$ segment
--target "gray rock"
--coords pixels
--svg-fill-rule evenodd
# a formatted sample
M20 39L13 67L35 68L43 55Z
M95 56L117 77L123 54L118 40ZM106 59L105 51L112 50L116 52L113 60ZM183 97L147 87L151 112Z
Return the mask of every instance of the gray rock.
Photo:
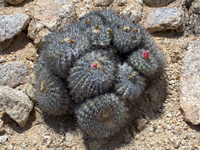
M0 144L6 144L4 143L8 140L8 136L6 135L2 135L4 136L0 136Z
M143 8L141 5L135 4L136 5L131 5L125 8L120 14L129 16L129 18L130 16L133 22L137 22L141 20Z
M6 15L0 16L0 49L4 49L2 48L7 47L8 43L10 43L10 41L5 43L1 43L7 40L11 39L15 36L19 34L20 34L21 31L26 28L26 27L30 21L30 17L26 14L22 13L15 13L17 14L10 15Z
M155 9L150 13L145 21L144 26L150 33L154 33L153 32L166 30L173 29L177 30L178 32L182 32L182 28L183 24L182 19L182 14L180 10L173 8L169 8L165 7L163 8L157 8Z
M126 4L127 0L118 0L114 1L116 2L118 6L124 6Z
M199 101L200 93L200 42L198 41L193 41L191 42L190 42L189 46L183 61L183 64L181 72L179 90L180 102L180 106L183 111L185 116L185 120L192 123L192 124L196 125L200 124L200 99Z
M9 4L3 0L0 0L0 7L5 7Z
M192 4L192 9L193 13L198 14L200 14L200 1L199 0L195 0Z
M1 76L0 77L0 85L7 85L11 87L15 87L28 81L27 76L29 74L29 70L27 66L26 67L25 63L21 62L9 62L3 65L0 65L0 72Z
M108 6L114 1L112 0L94 0L94 5L96 6L100 6L100 7L104 6Z
M28 30L28 37L33 40L34 40L34 43L40 48L42 47L42 43L45 36L50 33L53 29L57 29L60 26L64 24L69 24L67 23L75 22L77 19L77 14L74 6L73 3L70 3L64 0L55 1L53 0L38 0L40 1L36 1L36 6L33 18L29 25Z
M163 7L168 5L174 1L175 0L143 0L143 1L147 6L154 7Z
M25 0L4 0L7 1L9 4L16 5L21 3Z
M0 86L0 105L8 115L22 127L24 127L26 124L28 120L30 113L31 112L33 108L33 104L26 94L23 93L23 92L10 88L12 87L6 86Z

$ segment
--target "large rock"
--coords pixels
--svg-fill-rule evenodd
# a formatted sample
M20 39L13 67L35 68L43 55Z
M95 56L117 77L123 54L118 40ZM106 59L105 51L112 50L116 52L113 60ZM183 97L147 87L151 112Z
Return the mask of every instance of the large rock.
M182 19L182 14L180 10L173 8L169 8L165 7L163 8L157 8L152 11L148 16L146 20L145 19L144 27L151 33L158 31L168 30L171 29L179 31L177 32L182 32L182 28L183 24Z
M40 48L42 47L42 43L45 36L50 33L53 29L55 29L64 24L66 24L74 22L77 20L77 14L74 5L66 0L61 0L57 1L51 0L38 0L37 2L36 0L36 5L33 19L32 20L29 25L28 30L28 37L32 39L36 45Z
M154 7L163 7L168 5L174 1L175 0L143 0L143 1L147 6Z
M30 113L31 112L33 108L33 104L26 94L23 93L23 92L10 88L12 87L6 86L0 86L0 107L2 107L7 114L22 127L24 127L26 124L28 120Z
M11 43L13 37L21 33L22 30L25 29L30 21L30 17L26 14L22 13L15 13L17 14L10 15L6 15L0 16L0 51L1 51L8 47L9 45L8 43ZM7 42L6 41L10 41L8 42Z
M29 69L25 64L24 62L9 62L3 65L0 65L0 85L7 85L11 87L15 87L19 85L20 84L26 83L28 81L27 76L29 73Z
M25 0L4 0L7 1L9 4L16 5L21 3Z
M198 41L194 41L189 44L188 51L187 51L183 61L183 64L181 73L179 90L180 100L180 104L181 108L183 111L185 116L185 120L192 123L192 124L196 125L200 124L200 42Z

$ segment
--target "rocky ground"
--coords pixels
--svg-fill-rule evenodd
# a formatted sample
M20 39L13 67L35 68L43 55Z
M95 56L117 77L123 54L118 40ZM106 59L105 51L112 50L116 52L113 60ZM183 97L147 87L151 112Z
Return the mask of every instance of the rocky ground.
M200 2L197 0L131 0L75 0L71 1L59 0L0 0L0 106L0 145L1 149L66 149L74 150L87 149L111 149L127 150L130 149L147 150L145 149L166 150L176 149L187 150L200 149L200 130L199 123L200 109L199 105L200 87L200 56L200 40L199 36L200 30L199 18L200 8ZM62 25L67 23L74 22L91 10L103 7L111 7L120 13L128 15L132 18L134 22L138 22L149 31L165 57L166 63L164 74L156 81L151 84L132 109L132 116L134 121L129 121L127 125L118 133L113 137L108 140L96 140L83 135L76 122L76 119L70 116L63 116L57 117L42 115L35 101L34 89L31 84L34 84L34 66L42 48L43 37L53 29L58 28Z

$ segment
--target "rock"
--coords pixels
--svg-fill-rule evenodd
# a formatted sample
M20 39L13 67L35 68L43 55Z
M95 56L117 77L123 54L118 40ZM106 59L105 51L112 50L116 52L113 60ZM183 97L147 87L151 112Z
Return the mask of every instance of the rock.
M2 135L4 136L0 136L0 144L6 144L4 143L8 140L8 136L6 135Z
M143 0L143 1L147 6L154 7L163 7L168 5L174 1L175 0Z
M181 72L179 90L180 102L180 106L183 111L185 116L185 120L192 123L192 124L196 125L200 124L200 103L199 99L200 95L200 42L198 41L192 41L189 45L188 50L183 60L183 64Z
M26 83L28 80L27 75L29 74L29 70L27 66L26 67L25 63L21 62L9 62L2 65L0 63L0 75L1 73L0 80L0 85L7 85L11 87L15 87L19 85L20 84Z
M141 20L143 8L141 5L135 4L136 5L132 5L125 8L120 14L129 16L130 17L131 17L133 22L139 22Z
M5 7L9 4L3 0L0 0L0 7Z
M94 5L99 7L100 5L100 7L104 6L108 6L114 1L112 0L94 0Z
M183 24L182 19L182 14L180 10L173 8L169 8L165 7L163 8L157 8L152 11L148 16L146 20L145 19L144 28L145 28L151 33L158 31L168 30L170 29L174 29L178 31L178 32L182 32L182 28Z
M143 118L138 118L140 119L135 120L135 124L136 124L138 130L141 131L143 130L148 122L149 121Z
M195 0L192 4L192 12L196 14L200 14L200 1L199 0Z
M0 119L0 134L3 132L5 132L4 122Z
M118 6L124 6L126 4L127 0L118 0L114 1L116 2Z
M7 1L9 4L16 5L21 3L25 0L4 0Z
M19 34L22 30L24 30L30 21L30 17L26 14L22 13L15 13L17 14L10 15L6 15L0 16L0 49L1 51L8 47L11 42L11 41L4 42L5 41L11 39L15 36ZM2 43L3 41L4 43Z
M28 30L28 37L33 40L34 40L34 42L40 49L42 46L43 38L48 34L54 29L56 29L60 26L66 24L71 23L77 20L77 14L74 6L73 3L68 2L63 0L58 1L50 0L38 0L40 1L36 1L36 6L33 19L32 20L29 25Z
M27 95L22 92L11 88L12 87L6 86L0 86L0 105L8 115L22 127L24 127L26 124L28 120L30 113L31 112L33 108L33 104L30 100Z

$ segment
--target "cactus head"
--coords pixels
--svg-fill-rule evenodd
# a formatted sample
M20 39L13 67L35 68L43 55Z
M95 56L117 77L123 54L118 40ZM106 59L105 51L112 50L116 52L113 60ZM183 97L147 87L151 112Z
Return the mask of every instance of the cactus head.
M73 106L73 102L69 94L69 90L68 90L66 85L64 81L59 77L54 74L50 69L48 69L44 61L43 57L41 57L38 63L36 70L36 77L37 81L36 88L36 101L38 102L41 109L44 112L51 115L61 115L72 111Z
M92 137L101 139L102 138L106 138L113 135L120 130L121 127L125 124L127 117L127 109L124 104L123 101L119 100L114 94L104 94L106 95L99 96L93 99L87 100L86 103L82 104L81 106L76 113L78 121L78 123L82 130Z
M70 71L68 80L69 82L70 90L71 94L76 102L82 101L86 98L90 98L107 91L112 87L114 79L115 67L115 61L111 56L110 58L110 54L105 51L101 50L97 50L87 54L76 61L73 67Z
M118 96L119 94L122 98L123 99L132 101L139 97L140 95L143 91L146 85L145 82L145 78L139 75L139 73L132 68L134 67L127 65L129 64L125 63L122 65L118 65L117 81L116 88L115 86Z

